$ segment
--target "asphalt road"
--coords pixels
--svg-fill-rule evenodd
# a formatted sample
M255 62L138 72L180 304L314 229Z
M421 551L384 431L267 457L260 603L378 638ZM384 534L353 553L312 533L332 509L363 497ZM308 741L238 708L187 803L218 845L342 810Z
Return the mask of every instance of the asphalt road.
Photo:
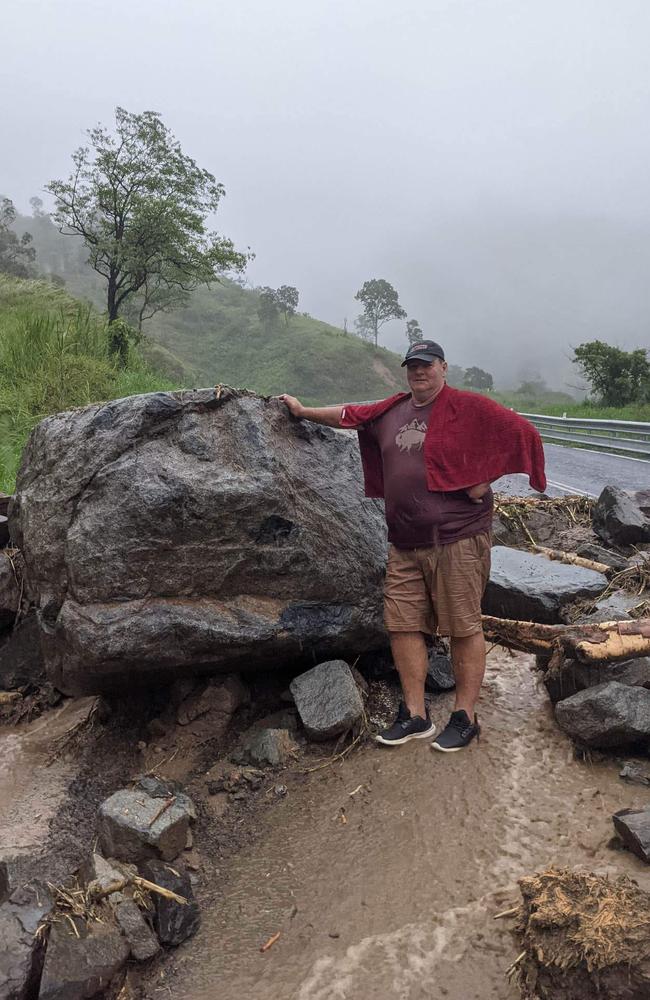
M650 462L587 450L546 443L544 447L546 456L547 494L551 496L574 494L597 497L606 485L615 485L628 490L650 489ZM529 489L527 476L518 475L502 478L493 487L495 491L521 495L531 495L535 492Z

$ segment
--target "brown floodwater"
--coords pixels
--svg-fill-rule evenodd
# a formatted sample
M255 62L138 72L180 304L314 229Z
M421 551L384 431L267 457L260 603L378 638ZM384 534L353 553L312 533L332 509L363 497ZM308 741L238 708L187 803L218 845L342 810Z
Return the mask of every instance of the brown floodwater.
M203 922L198 935L179 950L172 965L157 971L147 988L147 996L191 1000L508 1000L520 996L504 975L518 953L506 920L493 918L518 900L517 879L547 865L581 865L602 872L631 874L649 890L650 876L639 859L607 846L613 833L611 813L620 808L648 803L649 790L620 781L616 761L592 765L575 759L571 743L558 730L544 689L538 686L530 657L501 650L491 653L481 707L484 738L465 752L448 755L431 752L425 740L394 749L371 746L316 774L261 817L257 843L227 862L217 890L202 886ZM451 695L434 700L434 721L446 721ZM266 953L259 947L280 930L280 938Z

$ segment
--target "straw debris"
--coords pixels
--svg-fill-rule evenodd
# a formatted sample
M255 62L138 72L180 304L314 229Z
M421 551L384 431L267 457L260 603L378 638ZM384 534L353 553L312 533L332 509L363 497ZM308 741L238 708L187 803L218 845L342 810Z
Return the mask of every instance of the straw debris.
M523 899L520 905L515 933L524 952L512 969L511 977L517 981L525 998L571 997L580 1000L584 997L650 997L650 897L626 876L613 880L593 874L567 870L550 869L539 874L521 879L519 883Z

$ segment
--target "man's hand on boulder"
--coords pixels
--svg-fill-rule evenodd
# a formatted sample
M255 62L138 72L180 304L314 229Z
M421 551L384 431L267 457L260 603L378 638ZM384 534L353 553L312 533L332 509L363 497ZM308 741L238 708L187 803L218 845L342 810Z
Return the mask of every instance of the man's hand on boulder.
M305 409L298 399L288 394L280 394L277 398L286 405L292 415L299 418L303 416Z
M474 503L479 504L481 503L484 496L490 488L490 482L475 485L469 488L465 491L470 500Z

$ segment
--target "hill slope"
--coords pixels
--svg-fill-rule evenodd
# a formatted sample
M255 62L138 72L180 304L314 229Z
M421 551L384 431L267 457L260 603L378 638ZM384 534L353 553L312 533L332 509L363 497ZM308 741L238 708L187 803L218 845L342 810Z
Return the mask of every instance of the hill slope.
M144 360L138 348L130 347L123 365L109 351L109 339L105 322L92 308L76 301L65 291L44 280L24 280L0 274L0 490L12 491L23 446L32 427L46 415L86 404L142 392L174 388L175 384L153 370Z
M400 357L391 351L371 345L330 325L300 314L286 322L281 317L269 332L264 331L257 314L258 297L256 292L244 289L229 280L211 288L195 291L189 308L153 317L147 335L163 345L186 365L196 382L209 385L220 382L250 389L267 396L287 391L314 405L382 397L399 390L404 383Z

